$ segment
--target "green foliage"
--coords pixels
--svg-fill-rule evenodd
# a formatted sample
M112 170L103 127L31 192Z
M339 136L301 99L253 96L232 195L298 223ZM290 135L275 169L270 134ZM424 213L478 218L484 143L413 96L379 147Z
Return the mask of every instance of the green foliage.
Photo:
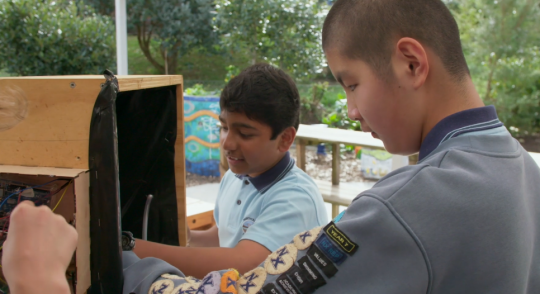
M128 2L129 19L130 25L136 29L139 45L145 56L156 69L162 73L175 74L177 69L178 60L194 50L205 48L209 50L214 50L218 40L213 27L214 9L212 0L133 0ZM152 50L153 43L158 44L156 49ZM158 56L162 57L163 62L160 62Z
M329 127L346 129L350 129L354 130L361 131L361 126L360 122L349 119L347 111L348 111L346 97L342 94L340 94L339 98L336 102L333 111L325 117L323 119L323 123L328 125Z
M324 108L321 102L325 95L328 89L328 85L327 81L322 83L316 83L312 85L310 91L308 91L307 95L301 95L300 100L301 104L300 113L300 119L301 123L308 124L316 124L321 122L324 112Z
M224 46L230 50L235 51L246 50L249 54L252 64L263 61L276 65L292 74L296 79L305 80L321 72L325 64L321 46L321 33L322 21L327 12L315 0L267 0L263 1L251 0L217 0L217 26L224 37L223 42Z
M96 15L91 8L83 5L78 5L74 2L45 0L2 0L0 4L0 63L0 67L4 67L5 71L13 75L58 75L81 74L100 74L105 68L115 69L114 25L108 17Z
M229 81L240 73L240 69L237 67L233 65L230 65L226 67L227 71L227 73L225 77L225 82L228 83Z
M96 12L102 15L113 16L114 16L115 10L115 1L109 0L84 0L85 3L94 8Z
M215 96L218 94L214 91L207 91L202 84L196 84L189 88L187 88L185 89L185 93L186 95L195 96Z
M523 134L540 132L540 26L538 21L540 17L540 5L538 1L526 0L455 0L446 2L454 14L460 27L462 41L466 58L475 84L485 103L495 105L500 118L514 133Z

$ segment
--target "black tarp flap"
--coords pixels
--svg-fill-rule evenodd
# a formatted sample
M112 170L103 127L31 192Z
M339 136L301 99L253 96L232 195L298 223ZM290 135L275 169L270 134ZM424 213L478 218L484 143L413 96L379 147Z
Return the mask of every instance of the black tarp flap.
M150 208L148 228L148 240L165 244L178 245L178 219L175 186L175 168L174 163L175 151L174 147L177 133L176 96L176 86L163 87L124 92L119 93L116 103L118 126L118 137L120 172L120 184L122 211L122 229L132 232L136 238L142 238L142 218L147 195L152 193L153 197Z
M120 243L121 239L120 218L120 202L119 171L117 144L116 107L115 103L118 91L118 82L111 72L106 71L105 75L106 79L95 103L91 120L89 142L90 194L90 250L91 286L88 292L92 294L97 293L122 293L123 281L121 250Z
M121 246L121 231L131 231L136 238L142 238L142 225L146 196L151 193L153 197L150 208L148 228L148 240L171 245L178 245L178 220L175 181L174 148L177 133L176 86L171 86L123 92L119 92L117 79L107 70L105 76L107 80L103 85L94 107L91 120L89 149L90 187L91 287L88 294L122 293L123 282Z

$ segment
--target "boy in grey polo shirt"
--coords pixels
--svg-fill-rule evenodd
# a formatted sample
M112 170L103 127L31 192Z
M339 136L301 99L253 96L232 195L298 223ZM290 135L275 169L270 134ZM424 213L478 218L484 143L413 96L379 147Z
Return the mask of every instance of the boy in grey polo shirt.
M160 277L154 283L131 281L131 275L137 276L137 262L127 268L125 290L137 293L158 293L162 289L182 294L194 288L197 293L337 293L528 293L540 293L540 170L534 161L498 120L494 107L485 107L474 87L461 48L457 24L441 0L337 0L325 21L323 32L323 47L332 73L346 91L350 117L361 122L363 130L382 140L387 150L396 154L411 154L419 151L419 164L402 168L387 175L371 189L360 194L343 214L326 226L312 229L296 236L293 241L274 252L258 268L237 277L234 271L211 272L201 283L191 283L182 278L176 280Z

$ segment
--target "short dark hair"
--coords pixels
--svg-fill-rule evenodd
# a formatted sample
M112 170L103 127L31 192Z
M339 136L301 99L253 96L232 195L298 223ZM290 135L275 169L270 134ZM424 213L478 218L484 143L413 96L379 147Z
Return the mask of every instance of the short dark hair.
M381 79L388 80L392 75L390 61L393 42L397 38L409 37L415 39L432 50L438 55L447 71L458 81L470 73L462 49L457 23L444 3L440 0L337 0L333 5L324 22L322 37L323 49L334 48L349 58L362 60L368 64Z
M264 123L272 128L272 135L271 140L274 140L282 131L291 126L297 130L299 125L299 119L300 99L298 90L292 78L280 69L268 64L260 63L251 66L242 71L239 75L231 79L222 91L220 98L220 103L221 111L238 112L245 114L249 118Z

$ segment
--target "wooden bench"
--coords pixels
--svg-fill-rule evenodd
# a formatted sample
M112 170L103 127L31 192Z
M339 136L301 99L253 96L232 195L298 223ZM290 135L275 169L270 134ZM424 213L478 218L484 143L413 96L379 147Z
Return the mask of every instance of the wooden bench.
M326 128L301 124L296 135L296 141L297 163L298 167L305 171L306 169L306 158L305 153L306 145L322 143L328 143L332 145L332 178L331 182L327 182L318 180L316 182L323 196L324 201L332 204L332 218L339 215L339 205L348 206L351 202L353 198L364 190L348 187L339 186L340 166L340 144L366 147L376 149L384 149L384 145L381 140L373 138L371 134L357 131L332 128Z
M186 204L187 226L192 230L205 230L211 228L215 223L213 213L214 208L215 204L208 202L188 197L186 197Z
M331 203L332 205L332 219L339 214L339 206L349 206L353 199L362 192L368 189L368 187L356 187L348 185L333 185L327 181L318 180L314 180L318 187L322 195L324 202Z

